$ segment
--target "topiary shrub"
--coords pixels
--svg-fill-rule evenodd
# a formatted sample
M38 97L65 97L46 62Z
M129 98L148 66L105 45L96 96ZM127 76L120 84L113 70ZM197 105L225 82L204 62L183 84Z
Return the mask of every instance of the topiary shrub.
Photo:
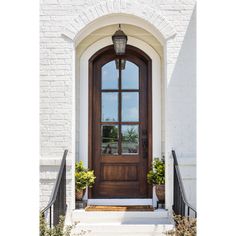
M165 184L165 165L164 158L160 159L159 158L155 158L152 164L152 170L149 171L147 175L147 181L149 184L156 185L161 185Z
M89 170L84 167L82 161L78 162L76 162L75 167L75 184L76 190L83 190L87 188L85 187L90 187L90 188L94 185L96 177L95 178L94 171Z

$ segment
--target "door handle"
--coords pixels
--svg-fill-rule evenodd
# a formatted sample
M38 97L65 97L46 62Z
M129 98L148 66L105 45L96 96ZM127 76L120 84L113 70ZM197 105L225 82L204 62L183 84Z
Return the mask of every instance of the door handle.
M147 132L148 131L144 130L142 132L142 141L143 155L143 159L146 159L147 157L147 147L148 145Z
M143 147L143 159L146 159L147 157L147 144L148 146L147 138L144 138L142 143Z

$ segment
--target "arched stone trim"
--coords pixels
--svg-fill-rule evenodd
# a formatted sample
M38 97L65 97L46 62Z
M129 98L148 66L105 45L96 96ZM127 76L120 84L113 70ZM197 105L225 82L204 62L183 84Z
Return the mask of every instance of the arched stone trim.
M106 1L102 1L95 5L80 12L79 16L66 25L62 34L69 38L75 42L77 34L86 26L94 21L99 18L111 14L116 14L121 13L135 16L145 20L157 29L159 30L164 40L174 36L176 32L174 28L159 11L157 11L149 6L138 3L136 1L130 0L123 1L119 0L110 0Z

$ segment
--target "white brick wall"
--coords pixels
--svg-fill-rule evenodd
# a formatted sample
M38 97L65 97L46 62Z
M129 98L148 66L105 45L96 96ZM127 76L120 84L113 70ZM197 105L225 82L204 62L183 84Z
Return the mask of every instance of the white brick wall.
M73 43L69 38L75 40L78 31L94 20L105 15L118 12L132 14L141 17L157 28L162 33L164 42L168 38L166 45L166 74L167 80L165 126L163 129L165 132L165 139L166 151L170 151L174 147L177 153L180 157L196 157L196 151L195 138L196 134L195 119L196 115L195 106L195 75L195 14L192 15L195 4L193 0L120 0L41 0L40 21L40 124L41 158L45 160L56 159L61 159L63 154L64 149L69 149L70 155L73 146L72 141L72 113L73 85L72 81L73 77ZM53 181L49 178L45 177L45 170L42 166L41 187L41 206L47 201L45 195L49 194Z
M195 10L189 22L184 21L185 29L185 34L181 37L177 35L173 40L170 40L167 47L169 61L168 66L170 68L168 71L168 94L167 99L168 119L167 117L169 143L173 149L174 147L179 157L195 157L196 153L196 53ZM182 24L180 28L184 27Z

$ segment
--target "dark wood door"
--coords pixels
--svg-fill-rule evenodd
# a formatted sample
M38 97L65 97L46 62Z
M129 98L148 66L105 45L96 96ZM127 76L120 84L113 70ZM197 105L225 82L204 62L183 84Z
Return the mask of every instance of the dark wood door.
M90 193L90 198L145 198L150 197L151 191L147 184L146 176L150 162L151 144L150 103L150 78L148 61L139 54L135 48L131 47L127 47L127 54L121 58L116 56L112 47L109 47L92 60L90 67L91 80L90 84L91 88L90 97L90 132L91 138L90 147L91 163L90 167L95 170L96 180L95 185Z

